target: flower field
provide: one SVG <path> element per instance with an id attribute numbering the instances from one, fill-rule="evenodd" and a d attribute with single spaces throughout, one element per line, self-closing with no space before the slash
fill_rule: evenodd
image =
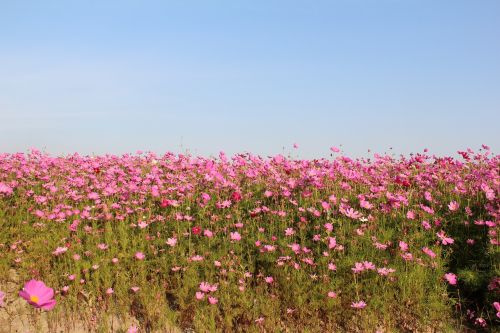
<path id="1" fill-rule="evenodd" d="M 101 332 L 113 331 L 108 318 L 134 318 L 128 332 L 163 332 L 169 330 L 207 331 L 286 332 L 454 332 L 462 330 L 495 331 L 500 325 L 499 177 L 500 157 L 484 146 L 477 152 L 470 150 L 459 152 L 460 158 L 430 156 L 427 152 L 405 156 L 374 155 L 371 159 L 350 159 L 333 146 L 330 157 L 316 160 L 299 160 L 279 155 L 265 158 L 248 154 L 207 158 L 184 155 L 143 153 L 121 155 L 54 157 L 34 150 L 27 154 L 0 154 L 0 311 L 13 321 L 17 312 L 8 310 L 11 303 L 22 301 L 35 325 L 43 313 L 50 327 L 66 327 L 73 321 L 85 322 L 86 327 Z M 14 291 L 5 287 L 15 282 Z"/>

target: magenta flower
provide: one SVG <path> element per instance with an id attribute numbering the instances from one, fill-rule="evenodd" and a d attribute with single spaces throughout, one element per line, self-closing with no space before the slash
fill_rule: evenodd
<path id="1" fill-rule="evenodd" d="M 40 308 L 44 310 L 52 310 L 56 304 L 56 300 L 53 299 L 54 293 L 53 289 L 48 287 L 41 281 L 34 280 L 30 280 L 24 285 L 23 289 L 19 292 L 19 296 L 25 299 L 28 303 L 36 308 Z"/>
<path id="2" fill-rule="evenodd" d="M 457 283 L 457 276 L 455 274 L 451 273 L 446 273 L 444 276 L 444 277 L 450 285 L 456 285 Z"/>
<path id="3" fill-rule="evenodd" d="M 5 294 L 4 292 L 0 290 L 0 307 L 2 307 L 6 304 L 4 304 Z"/>

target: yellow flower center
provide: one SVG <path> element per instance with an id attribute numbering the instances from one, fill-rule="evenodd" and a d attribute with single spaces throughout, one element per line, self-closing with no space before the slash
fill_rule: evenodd
<path id="1" fill-rule="evenodd" d="M 38 303 L 39 299 L 39 297 L 35 295 L 31 295 L 33 296 L 30 296 L 30 300 L 34 303 Z"/>

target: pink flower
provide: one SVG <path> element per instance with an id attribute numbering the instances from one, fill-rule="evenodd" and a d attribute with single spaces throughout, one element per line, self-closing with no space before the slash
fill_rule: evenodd
<path id="1" fill-rule="evenodd" d="M 195 297 L 198 300 L 202 300 L 205 296 L 206 295 L 202 292 L 198 292 L 200 291 L 196 292 Z"/>
<path id="2" fill-rule="evenodd" d="M 212 238 L 213 236 L 213 232 L 208 229 L 205 229 L 204 232 L 204 236 L 209 237 L 207 238 Z"/>
<path id="3" fill-rule="evenodd" d="M 140 288 L 136 286 L 134 286 L 130 288 L 132 292 L 136 293 L 137 292 L 141 289 Z"/>
<path id="4" fill-rule="evenodd" d="M 66 247 L 57 247 L 55 251 L 52 253 L 54 256 L 58 256 L 66 252 L 69 249 Z"/>
<path id="5" fill-rule="evenodd" d="M 500 304 L 499 302 L 495 302 L 492 304 L 496 311 L 497 311 L 496 315 L 499 319 L 500 317 Z"/>
<path id="6" fill-rule="evenodd" d="M 127 331 L 127 333 L 138 333 L 139 331 L 138 327 L 134 325 L 132 325 L 132 327 L 131 325 Z"/>
<path id="7" fill-rule="evenodd" d="M 101 250 L 105 250 L 108 249 L 108 245 L 104 244 L 105 243 L 101 243 L 96 246 Z"/>
<path id="8" fill-rule="evenodd" d="M 208 298 L 208 302 L 213 305 L 218 303 L 218 299 L 214 297 L 210 296 Z"/>
<path id="9" fill-rule="evenodd" d="M 0 193 L 5 193 L 3 194 L 9 195 L 13 193 L 13 192 L 12 188 L 8 186 L 2 182 L 0 182 Z"/>
<path id="10" fill-rule="evenodd" d="M 0 307 L 2 307 L 6 304 L 4 304 L 5 294 L 4 292 L 0 290 Z"/>
<path id="11" fill-rule="evenodd" d="M 293 236 L 291 235 L 295 234 L 295 232 L 293 228 L 289 228 L 285 229 L 285 236 Z"/>
<path id="12" fill-rule="evenodd" d="M 335 153 L 341 152 L 340 151 L 340 149 L 334 146 L 330 147 L 330 150 Z"/>
<path id="13" fill-rule="evenodd" d="M 114 292 L 113 288 L 109 288 L 106 290 L 106 294 L 109 295 L 113 294 Z"/>
<path id="14" fill-rule="evenodd" d="M 237 232 L 231 232 L 230 235 L 230 239 L 236 241 L 240 241 L 241 239 L 241 235 Z"/>
<path id="15" fill-rule="evenodd" d="M 453 239 L 446 236 L 444 232 L 442 230 L 438 233 L 435 234 L 440 238 L 443 245 L 453 244 L 454 242 L 454 240 Z"/>
<path id="16" fill-rule="evenodd" d="M 357 309 L 361 309 L 365 308 L 367 304 L 363 301 L 362 300 L 357 302 L 352 302 L 351 307 Z"/>
<path id="17" fill-rule="evenodd" d="M 166 244 L 172 247 L 174 247 L 176 245 L 177 241 L 178 240 L 174 237 L 175 238 L 168 238 L 166 242 Z"/>
<path id="18" fill-rule="evenodd" d="M 365 266 L 362 264 L 364 263 L 356 262 L 354 267 L 350 269 L 355 273 L 356 273 L 356 274 L 361 272 L 365 270 Z"/>
<path id="19" fill-rule="evenodd" d="M 138 252 L 135 254 L 135 258 L 138 260 L 144 260 L 145 256 L 142 252 Z"/>
<path id="20" fill-rule="evenodd" d="M 406 252 L 408 249 L 408 244 L 403 241 L 399 241 L 399 246 L 401 250 L 401 251 Z"/>
<path id="21" fill-rule="evenodd" d="M 446 273 L 444 276 L 444 277 L 448 282 L 451 285 L 456 285 L 457 283 L 457 276 L 455 274 L 451 273 Z"/>
<path id="22" fill-rule="evenodd" d="M 329 291 L 327 295 L 328 295 L 329 298 L 337 298 L 337 293 L 333 292 L 334 291 Z"/>
<path id="23" fill-rule="evenodd" d="M 25 299 L 28 303 L 36 308 L 40 308 L 44 310 L 52 310 L 56 304 L 56 300 L 53 299 L 54 293 L 53 289 L 48 287 L 41 281 L 34 280 L 30 280 L 24 285 L 23 289 L 19 292 L 19 296 Z"/>
<path id="24" fill-rule="evenodd" d="M 432 250 L 427 247 L 423 247 L 425 248 L 422 248 L 422 251 L 426 254 L 432 258 L 435 258 L 436 256 L 436 255 Z"/>
<path id="25" fill-rule="evenodd" d="M 330 249 L 334 249 L 337 245 L 336 238 L 334 237 L 328 237 L 328 244 L 329 242 L 328 247 Z"/>
<path id="26" fill-rule="evenodd" d="M 119 261 L 119 259 L 117 258 L 112 258 L 111 261 L 113 264 L 117 264 Z"/>
<path id="27" fill-rule="evenodd" d="M 265 277 L 265 282 L 269 284 L 270 284 L 274 282 L 274 278 L 271 276 L 267 276 L 269 277 Z"/>
<path id="28" fill-rule="evenodd" d="M 455 201 L 451 201 L 448 205 L 448 207 L 450 211 L 454 211 L 458 210 L 459 206 L 459 204 Z"/>

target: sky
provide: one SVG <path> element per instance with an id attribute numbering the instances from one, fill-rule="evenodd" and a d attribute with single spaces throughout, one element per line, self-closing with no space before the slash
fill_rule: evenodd
<path id="1" fill-rule="evenodd" d="M 209 156 L 224 151 L 229 154 L 249 151 L 263 156 L 288 152 L 298 158 L 328 157 L 330 146 L 340 146 L 348 156 L 368 156 L 368 151 L 410 154 L 428 148 L 431 153 L 449 155 L 469 147 L 476 149 L 487 143 L 496 154 L 500 146 L 500 1 L 425 0 L 263 1 L 127 1 L 20 1 L 0 0 L 0 152 L 25 152 L 32 146 L 55 155 L 76 152 L 83 154 L 118 154 L 142 150 L 160 153 L 170 151 Z"/>

